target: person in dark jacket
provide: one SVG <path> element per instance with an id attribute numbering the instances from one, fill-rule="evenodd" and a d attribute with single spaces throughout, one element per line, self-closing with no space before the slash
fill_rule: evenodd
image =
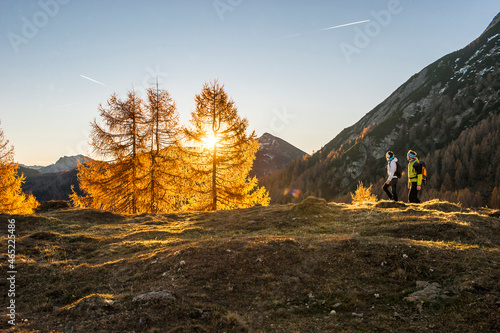
<path id="1" fill-rule="evenodd" d="M 421 189 L 422 183 L 422 167 L 417 157 L 417 153 L 415 151 L 409 150 L 407 154 L 408 164 L 408 184 L 409 192 L 408 201 L 411 203 L 421 203 L 420 199 L 418 198 L 418 194 Z"/>
<path id="2" fill-rule="evenodd" d="M 387 171 L 388 177 L 385 183 L 382 187 L 384 191 L 388 196 L 390 200 L 398 201 L 397 187 L 398 179 L 396 175 L 397 166 L 396 162 L 399 160 L 393 155 L 395 154 L 391 151 L 386 152 L 387 166 Z M 392 187 L 390 192 L 389 187 Z"/>

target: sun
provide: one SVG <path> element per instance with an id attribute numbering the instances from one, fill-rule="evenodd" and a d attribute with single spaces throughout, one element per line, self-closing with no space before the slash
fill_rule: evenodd
<path id="1" fill-rule="evenodd" d="M 204 144 L 206 147 L 211 149 L 211 148 L 215 147 L 215 145 L 217 142 L 217 138 L 215 134 L 211 133 L 212 134 L 209 134 L 203 138 Z"/>

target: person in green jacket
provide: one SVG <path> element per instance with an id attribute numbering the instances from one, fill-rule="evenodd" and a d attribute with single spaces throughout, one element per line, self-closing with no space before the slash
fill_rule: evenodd
<path id="1" fill-rule="evenodd" d="M 408 201 L 411 203 L 419 203 L 421 202 L 418 197 L 418 194 L 421 189 L 422 183 L 422 168 L 417 157 L 417 153 L 415 151 L 409 150 L 407 154 L 407 158 L 409 162 L 408 165 L 408 186 L 409 190 Z"/>

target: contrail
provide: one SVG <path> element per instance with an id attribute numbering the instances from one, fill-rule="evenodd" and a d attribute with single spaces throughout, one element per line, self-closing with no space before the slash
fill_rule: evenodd
<path id="1" fill-rule="evenodd" d="M 80 103 L 78 102 L 74 103 L 73 103 L 61 105 L 54 107 L 56 108 L 60 108 L 76 105 Z"/>
<path id="2" fill-rule="evenodd" d="M 335 26 L 321 29 L 306 33 L 301 34 L 297 34 L 281 37 L 277 39 L 280 39 L 290 38 L 294 37 L 306 35 L 315 32 L 324 31 L 334 29 L 348 26 L 353 25 L 369 22 L 371 20 L 362 20 L 364 21 L 360 21 L 344 24 Z"/>
<path id="3" fill-rule="evenodd" d="M 364 21 L 359 21 L 346 24 L 340 25 L 335 26 L 318 30 L 316 31 L 324 31 L 333 29 L 348 26 L 363 23 L 371 21 L 369 20 L 362 20 Z"/>
<path id="4" fill-rule="evenodd" d="M 105 84 L 91 78 L 87 77 L 83 75 L 80 75 L 81 77 L 91 81 L 107 87 L 110 87 Z"/>

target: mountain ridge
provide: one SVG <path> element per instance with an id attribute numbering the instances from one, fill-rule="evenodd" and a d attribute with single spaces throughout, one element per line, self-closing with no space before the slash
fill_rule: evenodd
<path id="1" fill-rule="evenodd" d="M 54 173 L 62 171 L 68 171 L 77 167 L 78 163 L 84 163 L 88 160 L 90 160 L 90 158 L 81 154 L 77 155 L 60 157 L 56 162 L 47 166 L 40 166 L 36 165 L 34 166 L 20 165 L 26 168 L 36 170 L 42 173 Z"/>
<path id="2" fill-rule="evenodd" d="M 444 56 L 424 68 L 410 78 L 385 99 L 353 125 L 343 130 L 316 153 L 304 161 L 296 161 L 284 170 L 266 178 L 262 183 L 270 191 L 273 202 L 282 203 L 300 200 L 308 195 L 320 196 L 331 200 L 354 190 L 359 181 L 375 184 L 375 191 L 379 191 L 380 178 L 384 176 L 385 151 L 391 150 L 403 157 L 409 149 L 416 150 L 423 159 L 437 151 L 449 148 L 462 132 L 480 125 L 482 121 L 487 121 L 499 113 L 500 105 L 498 93 L 500 89 L 499 79 L 500 27 L 498 14 L 485 31 L 473 42 L 461 49 Z M 488 178 L 481 180 L 483 186 L 478 186 L 471 180 L 469 185 L 452 186 L 451 190 L 460 191 L 469 186 L 479 187 L 484 202 L 489 202 L 489 196 L 500 181 L 496 176 L 494 182 L 489 182 Z M 463 157 L 456 152 L 449 159 L 462 159 L 461 163 L 470 169 L 483 167 L 468 156 Z M 434 185 L 440 188 L 445 175 L 442 171 L 441 161 L 437 161 L 429 166 L 434 173 L 442 174 L 440 179 Z M 300 189 L 305 194 L 300 198 L 295 198 L 285 193 L 286 188 Z M 485 160 L 486 168 L 497 169 L 495 156 L 491 161 Z M 489 142 L 490 147 L 492 156 L 497 155 L 494 150 L 495 142 Z M 449 172 L 455 173 L 455 166 L 451 165 Z M 460 180 L 452 179 L 453 184 Z M 499 140 L 496 136 L 492 140 Z"/>

